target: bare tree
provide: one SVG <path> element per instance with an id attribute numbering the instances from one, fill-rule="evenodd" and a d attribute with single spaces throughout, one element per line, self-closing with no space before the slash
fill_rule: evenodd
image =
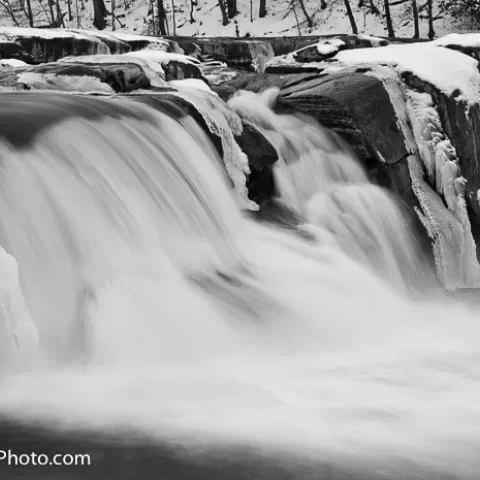
<path id="1" fill-rule="evenodd" d="M 172 32 L 175 37 L 176 34 L 176 19 L 175 4 L 174 0 L 171 0 L 172 10 L 172 20 L 173 32 Z"/>
<path id="2" fill-rule="evenodd" d="M 299 0 L 300 6 L 304 14 L 305 18 L 307 22 L 308 27 L 311 28 L 313 27 L 313 23 L 312 19 L 308 13 L 305 6 L 304 0 Z"/>
<path id="3" fill-rule="evenodd" d="M 266 5 L 266 0 L 260 0 L 259 9 L 259 16 L 260 18 L 264 18 L 265 17 L 267 12 Z"/>
<path id="4" fill-rule="evenodd" d="M 429 28 L 428 29 L 428 35 L 429 39 L 433 39 L 435 36 L 434 26 L 433 21 L 433 1 L 431 0 L 427 0 L 428 23 Z"/>
<path id="5" fill-rule="evenodd" d="M 225 4 L 225 1 L 223 0 L 218 0 L 218 3 L 221 11 L 222 17 L 222 24 L 225 26 L 229 24 L 229 21 Z"/>
<path id="6" fill-rule="evenodd" d="M 67 0 L 68 16 L 69 21 L 72 21 L 73 19 L 73 17 L 71 3 L 72 0 Z"/>
<path id="7" fill-rule="evenodd" d="M 158 29 L 160 34 L 163 35 L 167 35 L 166 24 L 166 14 L 164 6 L 163 0 L 157 0 L 157 9 Z"/>
<path id="8" fill-rule="evenodd" d="M 348 17 L 351 25 L 353 35 L 354 34 L 358 34 L 358 29 L 353 14 L 349 0 L 344 0 L 345 5 L 347 12 Z"/>
<path id="9" fill-rule="evenodd" d="M 419 36 L 419 20 L 417 4 L 416 0 L 411 0 L 411 5 L 413 17 L 414 25 L 414 33 L 413 38 L 418 40 Z"/>
<path id="10" fill-rule="evenodd" d="M 106 28 L 106 18 L 108 14 L 104 1 L 105 0 L 93 0 L 94 12 L 94 19 L 93 24 L 98 30 L 102 30 Z"/>
<path id="11" fill-rule="evenodd" d="M 226 0 L 226 3 L 228 18 L 234 18 L 237 13 L 238 13 L 237 6 L 237 0 Z"/>
<path id="12" fill-rule="evenodd" d="M 5 11 L 11 18 L 14 24 L 18 27 L 19 23 L 15 15 L 14 11 L 10 2 L 10 0 L 0 0 L 0 5 L 1 9 Z"/>
<path id="13" fill-rule="evenodd" d="M 34 26 L 33 12 L 32 11 L 31 0 L 26 0 L 27 8 L 27 14 L 29 22 L 29 26 L 33 28 Z"/>
<path id="14" fill-rule="evenodd" d="M 384 0 L 384 5 L 386 22 L 387 26 L 388 37 L 390 38 L 394 38 L 395 37 L 395 33 L 393 27 L 392 19 L 391 17 L 389 0 Z"/>
<path id="15" fill-rule="evenodd" d="M 112 31 L 115 31 L 116 29 L 116 24 L 115 26 L 116 18 L 115 14 L 116 4 L 116 0 L 111 0 L 111 9 L 112 27 Z"/>
<path id="16" fill-rule="evenodd" d="M 195 21 L 193 14 L 194 12 L 194 7 L 198 5 L 197 0 L 190 0 L 190 22 L 192 25 Z"/>

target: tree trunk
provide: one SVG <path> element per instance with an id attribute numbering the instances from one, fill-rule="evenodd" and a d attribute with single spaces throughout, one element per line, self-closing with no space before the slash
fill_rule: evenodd
<path id="1" fill-rule="evenodd" d="M 431 0 L 427 0 L 428 20 L 429 29 L 428 33 L 428 37 L 432 40 L 435 36 L 435 34 L 433 22 L 433 1 Z"/>
<path id="2" fill-rule="evenodd" d="M 72 0 L 67 0 L 68 11 L 68 15 L 69 21 L 71 21 L 73 20 L 73 16 L 72 12 L 71 3 Z"/>
<path id="3" fill-rule="evenodd" d="M 28 16 L 29 22 L 29 26 L 33 28 L 34 26 L 33 12 L 32 11 L 31 0 L 26 0 L 27 6 Z"/>
<path id="4" fill-rule="evenodd" d="M 196 0 L 190 0 L 190 22 L 192 25 L 195 21 L 193 14 L 194 12 L 194 8 L 197 4 Z"/>
<path id="5" fill-rule="evenodd" d="M 48 0 L 48 3 L 51 16 L 52 20 L 52 24 L 53 26 L 57 26 L 57 22 L 58 23 L 55 16 L 54 5 L 55 5 L 54 0 Z"/>
<path id="6" fill-rule="evenodd" d="M 311 28 L 313 27 L 313 23 L 312 19 L 308 13 L 305 6 L 304 0 L 299 0 L 301 8 L 303 12 L 307 22 L 308 27 Z"/>
<path id="7" fill-rule="evenodd" d="M 166 26 L 166 14 L 164 6 L 163 0 L 157 0 L 157 6 L 158 28 L 161 35 L 167 35 Z"/>
<path id="8" fill-rule="evenodd" d="M 107 10 L 105 6 L 104 0 L 93 0 L 94 10 L 94 19 L 93 24 L 98 30 L 102 30 L 106 28 L 106 18 L 108 14 Z"/>
<path id="9" fill-rule="evenodd" d="M 388 36 L 389 38 L 393 38 L 395 37 L 395 33 L 393 27 L 390 10 L 389 0 L 384 0 L 385 15 L 386 19 Z"/>
<path id="10" fill-rule="evenodd" d="M 347 12 L 348 17 L 352 28 L 352 32 L 354 35 L 358 35 L 358 31 L 354 16 L 351 7 L 349 0 L 344 0 L 345 5 Z"/>
<path id="11" fill-rule="evenodd" d="M 226 0 L 226 2 L 228 18 L 234 18 L 234 16 L 238 13 L 237 6 L 237 0 Z"/>
<path id="12" fill-rule="evenodd" d="M 413 38 L 418 40 L 419 36 L 419 24 L 418 11 L 417 4 L 416 0 L 411 0 L 412 11 L 414 23 L 414 33 Z"/>
<path id="13" fill-rule="evenodd" d="M 116 2 L 115 0 L 111 0 L 111 9 L 112 27 L 112 31 L 114 31 L 116 30 L 116 26 L 115 24 L 116 20 L 115 15 Z"/>
<path id="14" fill-rule="evenodd" d="M 267 13 L 266 6 L 266 0 L 260 0 L 259 11 L 259 16 L 260 18 L 264 18 L 265 17 Z"/>
<path id="15" fill-rule="evenodd" d="M 324 10 L 328 7 L 326 1 L 324 0 L 320 0 L 320 7 L 323 11 Z"/>
<path id="16" fill-rule="evenodd" d="M 174 0 L 171 0 L 172 10 L 172 20 L 173 32 L 172 32 L 175 37 L 176 34 L 176 18 L 175 5 Z"/>
<path id="17" fill-rule="evenodd" d="M 218 0 L 218 3 L 221 11 L 222 17 L 222 24 L 225 26 L 229 24 L 229 21 L 224 0 Z"/>

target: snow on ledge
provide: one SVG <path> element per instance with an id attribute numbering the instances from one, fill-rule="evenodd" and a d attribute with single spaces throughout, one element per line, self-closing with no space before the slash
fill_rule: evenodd
<path id="1" fill-rule="evenodd" d="M 145 60 L 145 59 L 133 56 L 129 56 L 126 54 L 121 54 L 119 55 L 91 55 L 72 57 L 65 57 L 57 61 L 61 63 L 67 63 L 94 64 L 135 64 L 141 68 L 149 80 L 152 87 L 162 87 L 166 86 L 166 82 L 164 80 L 164 73 L 162 78 L 163 70 L 161 71 L 152 67 L 152 63 Z"/>
<path id="2" fill-rule="evenodd" d="M 363 64 L 372 65 L 389 65 L 400 73 L 409 72 L 434 86 L 448 96 L 459 90 L 462 98 L 469 104 L 477 103 L 480 99 L 480 73 L 478 69 L 478 61 L 460 52 L 427 44 L 410 44 L 408 45 L 392 45 L 384 47 L 347 50 L 339 52 L 334 58 L 345 65 L 359 65 Z"/>
<path id="3" fill-rule="evenodd" d="M 432 45 L 439 46 L 455 46 L 476 48 L 480 47 L 480 33 L 462 34 L 452 33 L 444 36 L 428 43 Z"/>

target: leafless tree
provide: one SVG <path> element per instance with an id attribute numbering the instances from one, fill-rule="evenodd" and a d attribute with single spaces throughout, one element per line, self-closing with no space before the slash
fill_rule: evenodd
<path id="1" fill-rule="evenodd" d="M 307 22 L 308 27 L 311 28 L 313 27 L 313 21 L 311 17 L 308 13 L 307 9 L 306 9 L 304 0 L 299 0 L 300 6 L 304 14 L 305 18 Z"/>
<path id="2" fill-rule="evenodd" d="M 419 36 L 419 20 L 417 4 L 416 0 L 411 0 L 411 4 L 413 17 L 414 25 L 414 33 L 413 38 L 418 40 Z"/>
<path id="3" fill-rule="evenodd" d="M 384 5 L 386 22 L 387 26 L 388 37 L 393 38 L 395 37 L 395 33 L 393 27 L 392 19 L 391 17 L 389 0 L 384 0 Z"/>
<path id="4" fill-rule="evenodd" d="M 0 0 L 0 6 L 1 10 L 5 11 L 10 17 L 15 25 L 15 26 L 19 26 L 20 25 L 15 15 L 14 11 L 10 2 L 10 0 Z"/>
<path id="5" fill-rule="evenodd" d="M 158 25 L 158 29 L 161 35 L 167 35 L 166 24 L 166 13 L 163 0 L 157 0 L 157 13 Z"/>
<path id="6" fill-rule="evenodd" d="M 347 12 L 348 17 L 351 25 L 353 35 L 354 34 L 358 34 L 358 29 L 353 14 L 349 0 L 344 0 L 345 5 Z"/>
<path id="7" fill-rule="evenodd" d="M 264 18 L 266 15 L 267 11 L 266 4 L 266 0 L 260 0 L 259 9 L 259 16 L 260 18 Z"/>
<path id="8" fill-rule="evenodd" d="M 198 5 L 198 4 L 197 0 L 190 0 L 190 22 L 192 25 L 195 21 L 193 13 L 194 13 L 194 7 Z"/>
<path id="9" fill-rule="evenodd" d="M 112 27 L 112 31 L 115 31 L 116 29 L 116 18 L 115 14 L 116 4 L 116 0 L 111 0 L 111 9 Z"/>
<path id="10" fill-rule="evenodd" d="M 433 0 L 427 0 L 428 23 L 429 28 L 428 29 L 428 35 L 429 39 L 433 39 L 435 37 L 433 11 Z"/>
<path id="11" fill-rule="evenodd" d="M 237 6 L 237 0 L 226 0 L 227 13 L 229 18 L 234 18 L 237 13 L 238 13 Z"/>
<path id="12" fill-rule="evenodd" d="M 171 0 L 172 10 L 172 20 L 173 32 L 172 32 L 175 37 L 176 34 L 176 19 L 175 4 L 174 0 Z"/>
<path id="13" fill-rule="evenodd" d="M 226 8 L 225 1 L 226 0 L 218 0 L 218 3 L 221 11 L 222 17 L 222 24 L 225 26 L 229 24 L 229 21 Z"/>
<path id="14" fill-rule="evenodd" d="M 105 0 L 93 0 L 94 10 L 94 20 L 93 24 L 98 30 L 102 30 L 106 28 L 106 18 L 108 14 L 104 1 Z"/>

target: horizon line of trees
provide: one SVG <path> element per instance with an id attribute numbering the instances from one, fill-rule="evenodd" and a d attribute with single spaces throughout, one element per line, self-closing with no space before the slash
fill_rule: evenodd
<path id="1" fill-rule="evenodd" d="M 384 18 L 388 37 L 395 38 L 395 33 L 391 12 L 392 7 L 402 6 L 406 7 L 406 12 L 413 22 L 413 39 L 420 38 L 420 20 L 428 20 L 428 36 L 431 40 L 435 36 L 434 22 L 447 13 L 454 18 L 469 16 L 473 22 L 480 23 L 480 0 L 438 0 L 437 5 L 440 13 L 434 14 L 433 0 L 379 0 L 384 14 L 373 0 L 358 0 L 358 8 L 363 8 L 365 12 Z M 66 18 L 70 23 L 77 18 L 77 27 L 80 27 L 80 11 L 86 10 L 86 0 L 63 0 L 63 8 L 59 0 L 20 0 L 15 4 L 15 0 L 0 0 L 0 6 L 11 19 L 14 25 L 20 26 L 19 15 L 25 15 L 30 27 L 53 28 L 65 27 Z M 132 0 L 111 0 L 111 12 L 106 8 L 105 0 L 92 0 L 94 13 L 93 24 L 100 31 L 110 26 L 114 31 L 118 25 L 121 29 L 125 26 L 122 21 L 130 7 Z M 147 15 L 153 35 L 176 35 L 175 2 L 180 0 L 170 0 L 172 27 L 170 31 L 165 0 L 145 0 L 149 2 Z M 301 25 L 305 25 L 311 30 L 315 25 L 314 19 L 315 13 L 309 13 L 305 0 L 288 0 L 289 13 L 293 13 L 298 31 L 301 36 Z M 236 26 L 236 35 L 240 35 L 235 17 L 239 14 L 237 0 L 217 0 L 224 27 L 233 21 Z M 255 0 L 250 0 L 250 21 L 254 21 L 255 10 L 260 18 L 266 17 L 270 2 L 279 0 Z M 353 34 L 358 34 L 358 29 L 350 0 L 343 0 L 344 5 Z M 195 10 L 202 0 L 184 0 L 188 9 L 188 22 L 195 23 Z M 318 10 L 324 10 L 341 0 L 318 0 Z M 117 2 L 123 2 L 124 13 L 116 16 Z M 301 22 L 297 9 L 301 11 L 304 18 Z M 37 2 L 37 10 L 32 7 L 32 1 Z M 47 24 L 39 25 L 40 20 Z"/>

